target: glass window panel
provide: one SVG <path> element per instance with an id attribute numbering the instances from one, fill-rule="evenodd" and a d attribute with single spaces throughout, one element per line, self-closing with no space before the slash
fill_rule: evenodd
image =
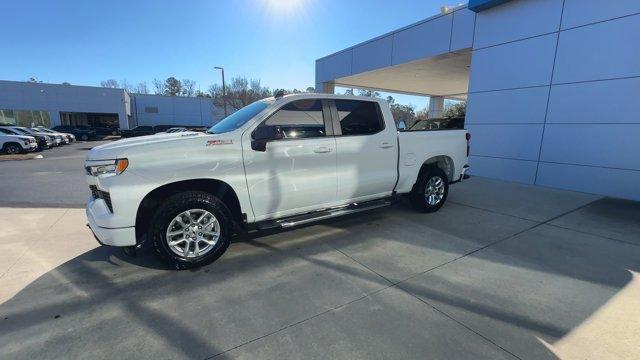
<path id="1" fill-rule="evenodd" d="M 299 138 L 318 137 L 325 136 L 325 128 L 321 101 L 314 99 L 304 100 L 299 100 L 286 104 L 275 113 L 267 120 L 265 121 L 264 126 L 278 126 L 282 131 L 285 138 Z"/>
<path id="2" fill-rule="evenodd" d="M 384 126 L 383 120 L 377 103 L 368 101 L 346 100 L 335 100 L 336 107 L 338 112 L 342 135 L 348 136 L 351 135 L 361 135 L 374 134 L 382 130 Z"/>

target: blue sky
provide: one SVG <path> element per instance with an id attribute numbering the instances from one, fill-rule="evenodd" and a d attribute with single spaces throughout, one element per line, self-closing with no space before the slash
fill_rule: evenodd
<path id="1" fill-rule="evenodd" d="M 174 76 L 179 79 L 194 79 L 203 91 L 211 84 L 219 81 L 220 75 L 211 68 L 216 65 L 224 66 L 227 77 L 244 76 L 261 80 L 264 85 L 273 88 L 305 88 L 314 85 L 315 59 L 438 13 L 443 0 L 241 0 L 232 1 L 204 0 L 175 1 L 161 0 L 83 0 L 68 0 L 48 1 L 22 0 L 1 2 L 0 13 L 4 14 L 0 36 L 2 47 L 0 59 L 0 79 L 24 81 L 33 76 L 47 83 L 68 82 L 79 85 L 99 85 L 100 81 L 111 78 L 135 84 L 145 80 L 150 88 L 153 79 Z"/>

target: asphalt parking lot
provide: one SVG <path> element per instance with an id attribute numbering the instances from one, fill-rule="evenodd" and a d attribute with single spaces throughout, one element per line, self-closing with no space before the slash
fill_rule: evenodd
<path id="1" fill-rule="evenodd" d="M 401 202 L 386 208 L 287 231 L 238 237 L 224 256 L 213 264 L 194 271 L 169 271 L 147 251 L 132 259 L 118 249 L 99 247 L 85 226 L 84 214 L 71 192 L 85 191 L 82 167 L 83 151 L 68 147 L 69 155 L 46 159 L 1 163 L 0 232 L 0 354 L 7 359 L 89 358 L 247 358 L 374 358 L 457 359 L 636 358 L 640 336 L 640 203 L 478 178 L 452 186 L 449 201 L 437 214 L 418 214 Z M 7 175 L 7 165 L 28 183 L 5 187 L 12 175 Z M 51 194 L 27 197 L 29 186 L 40 186 Z M 38 180 L 38 173 L 55 171 L 63 173 Z M 12 192 L 25 191 L 22 198 Z M 44 171 L 36 163 L 47 164 Z"/>
<path id="2" fill-rule="evenodd" d="M 84 178 L 84 160 L 88 149 L 110 141 L 93 141 L 85 142 L 79 141 L 70 144 L 40 152 L 43 158 L 39 159 L 12 161 L 0 161 L 0 185 L 0 206 L 29 206 L 58 207 L 65 206 L 84 207 L 89 191 Z M 4 155 L 0 155 L 1 160 Z"/>

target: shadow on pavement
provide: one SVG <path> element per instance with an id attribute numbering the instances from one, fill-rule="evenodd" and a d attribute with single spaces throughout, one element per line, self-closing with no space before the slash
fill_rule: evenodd
<path id="1" fill-rule="evenodd" d="M 170 270 L 148 248 L 133 259 L 119 249 L 99 247 L 69 261 L 37 279 L 0 307 L 0 352 L 11 358 L 50 358 L 90 356 L 96 358 L 112 357 L 116 350 L 121 357 L 202 358 L 218 354 L 360 298 L 403 280 L 399 287 L 456 320 L 509 348 L 510 339 L 526 348 L 535 346 L 535 356 L 554 357 L 536 339 L 536 335 L 552 343 L 566 334 L 596 311 L 630 281 L 629 269 L 640 270 L 640 249 L 636 246 L 613 242 L 593 236 L 450 204 L 434 215 L 417 214 L 403 202 L 392 207 L 286 231 L 275 231 L 238 237 L 224 256 L 215 263 L 197 270 L 178 272 Z M 508 335 L 514 329 L 521 335 Z"/>

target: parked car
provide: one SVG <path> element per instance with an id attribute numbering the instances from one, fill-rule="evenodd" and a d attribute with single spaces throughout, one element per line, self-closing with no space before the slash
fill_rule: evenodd
<path id="1" fill-rule="evenodd" d="M 177 125 L 157 125 L 153 127 L 153 131 L 156 133 L 162 132 L 166 132 L 167 130 L 176 127 L 180 127 Z"/>
<path id="2" fill-rule="evenodd" d="M 207 127 L 197 126 L 195 127 L 189 127 L 188 129 L 189 131 L 200 132 L 205 132 L 209 129 Z"/>
<path id="3" fill-rule="evenodd" d="M 54 145 L 56 146 L 60 146 L 66 144 L 70 143 L 69 142 L 68 138 L 60 133 L 56 134 L 51 134 L 37 130 L 25 127 L 14 127 L 18 130 L 26 134 L 33 136 L 37 135 L 41 135 L 48 136 L 54 139 Z"/>
<path id="4" fill-rule="evenodd" d="M 161 133 L 168 133 L 181 132 L 190 131 L 187 128 L 181 127 L 173 127 Z M 156 134 L 158 134 L 157 132 Z"/>
<path id="5" fill-rule="evenodd" d="M 442 130 L 463 129 L 465 122 L 465 117 L 456 117 L 452 118 L 432 118 L 418 121 L 409 129 L 410 131 L 417 130 Z"/>
<path id="6" fill-rule="evenodd" d="M 96 132 L 92 130 L 84 129 L 79 128 L 75 126 L 65 125 L 59 125 L 52 128 L 53 131 L 62 132 L 73 134 L 75 138 L 83 141 L 87 141 L 96 138 Z"/>
<path id="7" fill-rule="evenodd" d="M 24 153 L 38 150 L 38 146 L 35 138 L 30 136 L 24 136 L 9 134 L 5 133 L 0 127 L 0 148 L 3 153 L 12 154 Z"/>
<path id="8" fill-rule="evenodd" d="M 79 125 L 75 128 L 82 130 L 90 131 L 95 133 L 96 136 L 116 136 L 120 135 L 120 129 L 111 127 L 90 126 L 84 125 Z"/>
<path id="9" fill-rule="evenodd" d="M 127 130 L 121 130 L 121 136 L 124 138 L 142 136 L 155 134 L 154 128 L 151 126 L 138 126 L 134 128 Z"/>
<path id="10" fill-rule="evenodd" d="M 118 128 L 104 127 L 88 127 L 88 129 L 93 130 L 95 131 L 98 136 L 119 136 L 120 134 L 120 129 Z"/>
<path id="11" fill-rule="evenodd" d="M 33 130 L 46 133 L 47 134 L 59 136 L 66 138 L 66 142 L 67 144 L 75 141 L 76 140 L 74 135 L 70 133 L 67 133 L 57 132 L 47 128 L 41 127 L 37 127 L 35 128 L 30 128 Z"/>
<path id="12" fill-rule="evenodd" d="M 45 149 L 49 149 L 55 145 L 54 137 L 38 133 L 33 134 L 25 130 L 21 127 L 11 126 L 0 126 L 0 132 L 7 135 L 14 135 L 26 137 L 33 137 L 36 141 L 37 147 L 36 151 L 41 151 Z"/>
<path id="13" fill-rule="evenodd" d="M 177 133 L 143 139 L 127 139 L 96 147 L 88 152 L 85 164 L 91 195 L 86 210 L 89 225 L 100 244 L 133 248 L 148 238 L 159 255 L 178 270 L 211 263 L 226 251 L 236 224 L 247 229 L 285 228 L 387 205 L 405 193 L 414 208 L 425 213 L 437 211 L 446 201 L 450 184 L 467 178 L 469 135 L 466 130 L 398 132 L 387 101 L 381 99 L 323 94 L 297 94 L 260 100 L 241 109 L 215 125 L 206 133 Z"/>
<path id="14" fill-rule="evenodd" d="M 185 129 L 188 131 L 199 131 L 203 132 L 209 129 L 206 127 L 201 126 L 179 125 L 157 125 L 152 128 L 154 129 L 155 133 L 158 133 L 163 132 L 161 133 L 170 132 L 167 130 L 174 129 Z M 173 132 L 176 130 L 172 131 Z"/>

